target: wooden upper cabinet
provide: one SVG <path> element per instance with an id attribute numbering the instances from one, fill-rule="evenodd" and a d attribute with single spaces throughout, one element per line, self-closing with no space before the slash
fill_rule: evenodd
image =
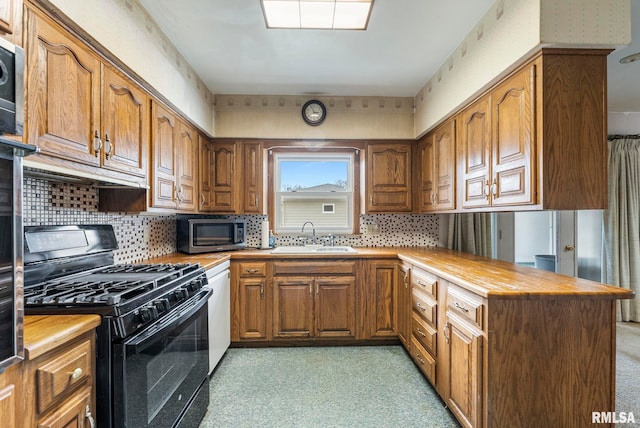
<path id="1" fill-rule="evenodd" d="M 492 114 L 492 155 L 491 202 L 493 206 L 504 205 L 526 205 L 535 203 L 535 193 L 532 188 L 536 164 L 535 160 L 534 87 L 535 83 L 536 65 L 534 64 L 525 68 L 495 88 L 492 92 L 491 98 Z"/>
<path id="2" fill-rule="evenodd" d="M 13 33 L 14 21 L 14 9 L 16 6 L 20 7 L 20 5 L 15 5 L 13 0 L 0 0 L 0 34 L 9 34 Z"/>
<path id="3" fill-rule="evenodd" d="M 411 160 L 412 143 L 389 143 L 382 144 L 372 143 L 367 146 L 367 164 L 366 211 L 371 213 L 380 212 L 408 212 L 412 211 Z"/>
<path id="4" fill-rule="evenodd" d="M 28 18 L 27 62 L 28 66 L 27 89 L 27 142 L 39 146 L 41 154 L 61 158 L 88 165 L 100 166 L 99 148 L 94 146 L 95 135 L 100 133 L 100 101 L 101 61 L 83 45 L 77 42 L 47 19 L 29 11 Z"/>
<path id="5" fill-rule="evenodd" d="M 176 191 L 177 205 L 178 209 L 188 210 L 192 211 L 196 209 L 197 182 L 198 178 L 197 150 L 199 146 L 198 135 L 195 129 L 182 121 L 179 121 L 176 158 L 177 162 L 177 187 Z"/>
<path id="6" fill-rule="evenodd" d="M 455 169 L 456 119 L 450 119 L 421 139 L 418 146 L 419 158 L 419 177 L 418 212 L 427 212 L 453 210 L 456 206 Z"/>
<path id="7" fill-rule="evenodd" d="M 243 142 L 243 156 L 242 160 L 243 166 L 242 176 L 244 180 L 244 184 L 242 187 L 243 213 L 248 213 L 261 214 L 263 211 L 263 180 L 262 176 L 263 172 L 262 147 L 259 142 Z"/>
<path id="8" fill-rule="evenodd" d="M 212 185 L 213 175 L 213 163 L 214 159 L 213 154 L 214 145 L 208 139 L 201 135 L 199 137 L 199 178 L 199 194 L 198 211 L 203 212 L 208 212 L 211 208 Z"/>
<path id="9" fill-rule="evenodd" d="M 116 170 L 146 178 L 148 173 L 149 131 L 149 103 L 146 93 L 130 81 L 109 68 L 105 66 L 103 89 L 103 109 L 102 113 L 103 125 L 104 167 Z"/>
<path id="10" fill-rule="evenodd" d="M 238 178 L 236 172 L 237 153 L 238 143 L 234 142 L 212 142 L 209 155 L 211 164 L 209 168 L 210 175 L 208 178 L 210 189 L 210 205 L 208 211 L 213 212 L 236 213 L 237 209 L 236 193 L 239 187 Z"/>
<path id="11" fill-rule="evenodd" d="M 176 149 L 177 143 L 177 130 L 178 124 L 176 116 L 157 102 L 152 102 L 151 133 L 152 143 L 152 151 L 151 170 L 152 176 L 151 207 L 176 209 L 177 171 Z"/>
<path id="12" fill-rule="evenodd" d="M 461 129 L 459 166 L 462 186 L 462 208 L 489 206 L 489 189 L 491 141 L 490 98 L 485 96 L 463 111 L 460 117 Z"/>

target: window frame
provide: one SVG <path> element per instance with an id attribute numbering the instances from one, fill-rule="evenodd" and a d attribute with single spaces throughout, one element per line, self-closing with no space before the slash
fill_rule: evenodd
<path id="1" fill-rule="evenodd" d="M 319 147 L 301 147 L 293 145 L 287 146 L 265 147 L 267 154 L 267 176 L 265 181 L 267 185 L 268 215 L 275 233 L 287 235 L 292 234 L 300 234 L 300 230 L 289 228 L 283 229 L 278 227 L 276 219 L 276 199 L 277 185 L 275 159 L 276 155 L 289 154 L 295 157 L 311 157 L 315 155 L 340 156 L 348 155 L 352 156 L 351 181 L 352 195 L 351 200 L 352 222 L 350 229 L 332 230 L 320 227 L 316 229 L 316 233 L 329 233 L 343 235 L 358 234 L 360 211 L 363 202 L 361 191 L 363 185 L 361 173 L 361 165 L 363 153 L 363 149 L 359 147 L 349 147 L 328 145 Z"/>

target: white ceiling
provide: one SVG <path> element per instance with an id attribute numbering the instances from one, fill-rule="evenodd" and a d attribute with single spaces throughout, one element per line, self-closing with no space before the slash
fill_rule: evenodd
<path id="1" fill-rule="evenodd" d="M 414 96 L 449 56 L 491 6 L 494 0 L 375 0 L 367 31 L 293 30 L 266 30 L 259 0 L 139 0 L 214 94 L 262 94 L 295 95 L 302 94 L 368 96 Z M 633 45 L 613 52 L 609 57 L 609 111 L 640 111 L 640 62 L 624 65 L 617 63 L 621 57 L 640 51 L 640 0 L 631 0 Z"/>

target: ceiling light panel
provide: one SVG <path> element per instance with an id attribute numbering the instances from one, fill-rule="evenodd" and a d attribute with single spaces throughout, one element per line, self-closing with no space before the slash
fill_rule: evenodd
<path id="1" fill-rule="evenodd" d="M 371 11 L 373 0 L 261 0 L 262 7 L 267 28 L 278 28 L 327 29 L 362 30 L 366 29 Z"/>

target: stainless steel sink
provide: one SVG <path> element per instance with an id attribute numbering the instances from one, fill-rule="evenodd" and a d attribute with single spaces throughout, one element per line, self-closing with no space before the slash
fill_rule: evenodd
<path id="1" fill-rule="evenodd" d="M 353 247 L 347 246 L 322 246 L 310 245 L 308 246 L 284 246 L 278 247 L 271 251 L 272 254 L 330 254 L 353 253 L 357 252 Z"/>

